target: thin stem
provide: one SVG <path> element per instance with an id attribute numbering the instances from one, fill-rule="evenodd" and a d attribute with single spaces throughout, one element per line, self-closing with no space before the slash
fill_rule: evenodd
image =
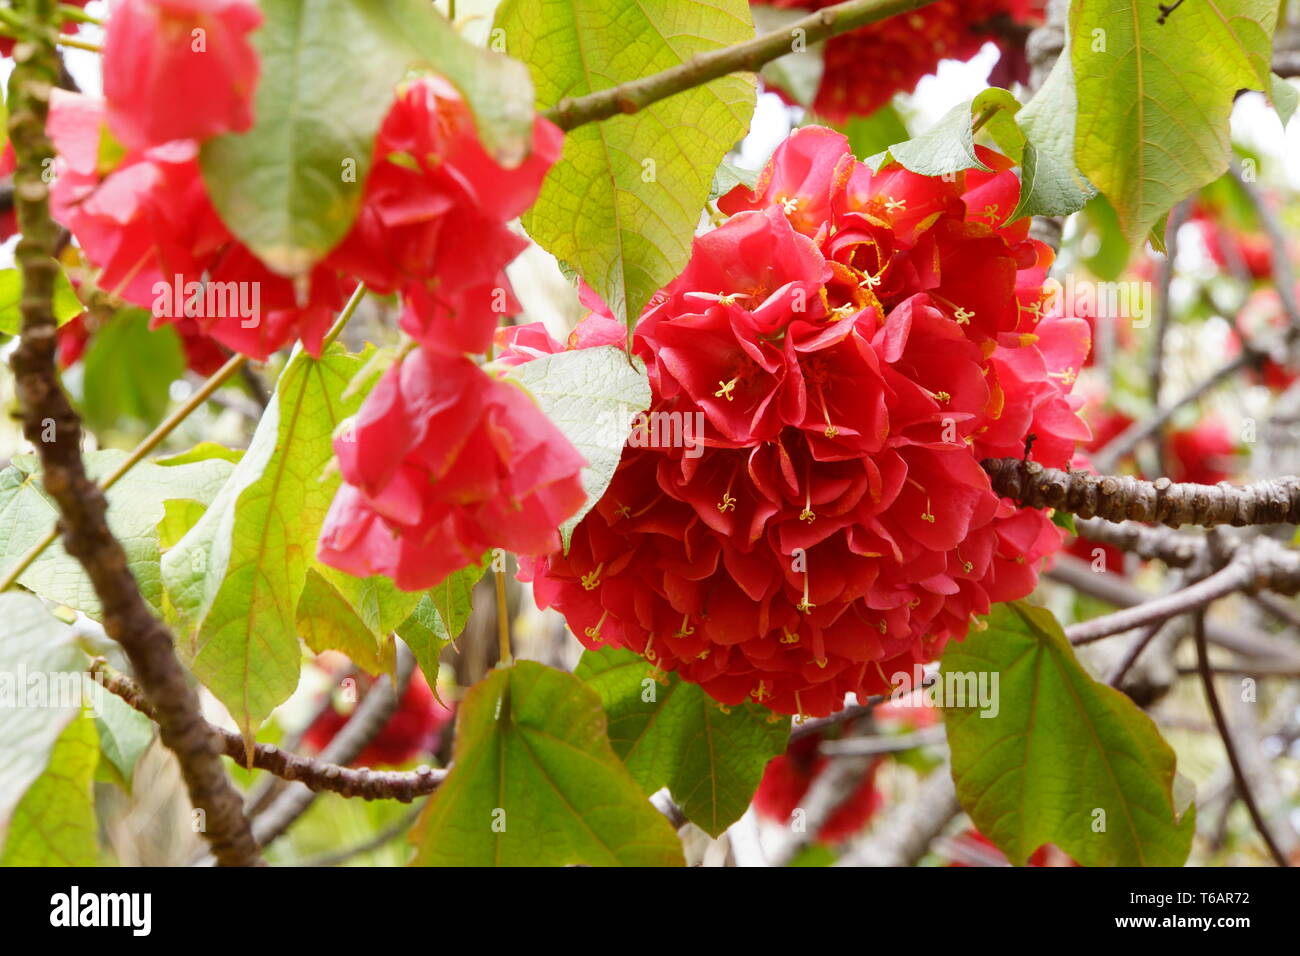
<path id="1" fill-rule="evenodd" d="M 507 665 L 512 662 L 510 619 L 506 597 L 505 571 L 495 571 L 496 599 L 500 664 Z"/>
<path id="2" fill-rule="evenodd" d="M 1253 822 L 1275 863 L 1280 867 L 1288 867 L 1289 863 L 1274 839 L 1259 809 L 1249 782 L 1242 766 L 1214 685 L 1214 677 L 1210 666 L 1203 611 L 1194 616 L 1193 630 L 1197 652 L 1198 666 L 1208 705 L 1226 752 L 1236 784 L 1237 791 L 1245 804 Z"/>
<path id="3" fill-rule="evenodd" d="M 366 294 L 367 290 L 363 284 L 359 284 L 347 302 L 334 323 L 323 338 L 321 345 L 322 352 L 336 340 L 348 322 L 352 317 L 360 303 Z"/>
<path id="4" fill-rule="evenodd" d="M 65 47 L 80 49 L 96 53 L 102 53 L 102 49 L 100 45 L 71 35 L 60 35 L 57 40 L 58 44 Z"/>

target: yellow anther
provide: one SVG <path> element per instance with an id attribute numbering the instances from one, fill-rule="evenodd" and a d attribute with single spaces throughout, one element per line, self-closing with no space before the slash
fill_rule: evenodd
<path id="1" fill-rule="evenodd" d="M 888 623 L 883 619 L 878 622 L 877 627 L 881 634 L 888 634 Z"/>
<path id="2" fill-rule="evenodd" d="M 780 639 L 780 642 L 784 644 L 794 644 L 798 643 L 800 639 L 797 633 L 792 633 L 783 630 L 783 635 Z"/>
<path id="3" fill-rule="evenodd" d="M 734 401 L 733 390 L 738 382 L 738 378 L 734 378 L 727 382 L 718 381 L 720 388 L 714 392 L 714 397 L 722 397 L 729 401 Z"/>
<path id="4" fill-rule="evenodd" d="M 894 212 L 898 210 L 902 210 L 906 208 L 906 200 L 896 200 L 892 197 L 886 197 L 886 201 L 884 205 L 885 210 L 889 212 Z"/>
<path id="5" fill-rule="evenodd" d="M 1063 384 L 1068 386 L 1073 384 L 1077 379 L 1077 372 L 1071 367 L 1067 367 L 1062 373 L 1049 373 L 1049 377 L 1057 378 L 1061 380 Z"/>
<path id="6" fill-rule="evenodd" d="M 618 518 L 625 518 L 630 516 L 631 510 L 629 506 L 625 505 L 621 505 L 615 512 Z"/>
<path id="7" fill-rule="evenodd" d="M 882 277 L 879 275 L 870 275 L 865 275 L 862 281 L 857 284 L 859 288 L 865 287 L 872 288 L 878 287 L 882 281 Z"/>
<path id="8" fill-rule="evenodd" d="M 973 563 L 966 560 L 963 564 L 963 569 L 964 573 L 969 574 L 973 572 Z"/>
<path id="9" fill-rule="evenodd" d="M 673 636 L 680 637 L 685 637 L 695 633 L 695 629 L 689 625 L 689 615 L 684 615 L 680 630 Z"/>
<path id="10" fill-rule="evenodd" d="M 603 568 L 603 561 L 597 568 L 580 578 L 580 582 L 584 588 L 589 591 L 593 590 L 599 586 L 599 577 L 600 573 Z"/>
<path id="11" fill-rule="evenodd" d="M 823 669 L 827 666 L 828 662 L 825 658 L 817 658 L 813 661 L 818 667 Z"/>
<path id="12" fill-rule="evenodd" d="M 969 324 L 971 319 L 975 316 L 976 312 L 967 310 L 963 307 L 959 307 L 954 314 L 955 321 L 960 325 L 965 325 Z"/>
<path id="13" fill-rule="evenodd" d="M 695 656 L 697 660 L 704 660 L 708 658 L 710 653 L 710 649 L 706 648 Z"/>
<path id="14" fill-rule="evenodd" d="M 760 702 L 772 696 L 770 691 L 765 688 L 765 682 L 760 681 L 755 689 L 751 691 L 749 696 L 756 701 Z"/>
<path id="15" fill-rule="evenodd" d="M 778 197 L 777 201 L 781 206 L 784 213 L 788 216 L 793 214 L 798 209 L 799 201 L 797 197 Z"/>
<path id="16" fill-rule="evenodd" d="M 946 391 L 940 391 L 934 394 L 935 399 L 942 404 L 945 404 L 951 401 L 951 394 Z"/>
<path id="17" fill-rule="evenodd" d="M 804 613 L 810 613 L 812 609 L 817 605 L 810 603 L 808 596 L 806 594 L 799 604 L 796 606 L 798 610 Z"/>
<path id="18" fill-rule="evenodd" d="M 998 204 L 987 204 L 980 215 L 989 219 L 990 223 L 997 221 L 1000 215 Z"/>
<path id="19" fill-rule="evenodd" d="M 720 513 L 724 513 L 735 510 L 736 499 L 728 493 L 724 492 L 723 498 L 716 506 Z"/>
<path id="20" fill-rule="evenodd" d="M 799 514 L 799 519 L 810 524 L 816 519 L 816 514 L 807 507 Z"/>
<path id="21" fill-rule="evenodd" d="M 922 520 L 932 524 L 936 522 L 936 516 L 928 511 L 921 513 L 920 518 Z"/>
<path id="22" fill-rule="evenodd" d="M 838 435 L 838 429 L 834 426 L 828 424 L 824 432 L 825 437 L 832 439 Z"/>

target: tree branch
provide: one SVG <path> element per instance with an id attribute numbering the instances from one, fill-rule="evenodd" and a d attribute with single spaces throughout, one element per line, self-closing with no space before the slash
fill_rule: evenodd
<path id="1" fill-rule="evenodd" d="M 223 753 L 242 767 L 260 769 L 289 781 L 298 781 L 314 792 L 329 791 L 348 797 L 359 797 L 366 800 L 392 799 L 408 803 L 437 789 L 450 771 L 423 767 L 411 772 L 376 771 L 365 768 L 352 768 L 291 753 L 273 745 L 255 744 L 251 766 L 243 738 L 240 734 L 205 723 L 206 730 L 218 738 Z M 157 722 L 158 715 L 137 684 L 126 675 L 111 673 L 102 659 L 91 663 L 90 674 L 99 684 L 138 711 Z"/>
<path id="2" fill-rule="evenodd" d="M 1085 518 L 1099 517 L 1116 522 L 1127 520 L 1161 523 L 1174 527 L 1187 524 L 1211 527 L 1218 525 L 1243 526 L 1277 524 L 1300 524 L 1300 477 L 1268 479 L 1244 486 L 1175 483 L 1164 477 L 1150 482 L 1129 476 L 1105 476 L 1047 468 L 1036 462 L 1008 458 L 984 460 L 981 464 L 989 475 L 994 491 L 1026 507 L 1059 509 Z"/>
<path id="3" fill-rule="evenodd" d="M 48 187 L 42 176 L 55 154 L 45 130 L 50 94 L 58 80 L 58 61 L 54 46 L 54 5 L 48 0 L 30 0 L 24 11 L 30 18 L 30 34 L 16 45 L 9 132 L 17 160 L 14 191 L 21 234 L 15 253 L 23 281 L 21 342 L 11 358 L 25 435 L 39 452 L 45 489 L 58 506 L 66 551 L 83 565 L 101 602 L 105 632 L 123 647 L 157 715 L 163 743 L 176 754 L 192 804 L 205 813 L 204 834 L 222 865 L 250 865 L 259 862 L 259 852 L 242 809 L 242 800 L 225 773 L 210 727 L 200 716 L 199 703 L 174 652 L 172 634 L 153 615 L 141 595 L 122 547 L 107 527 L 105 495 L 86 474 L 80 451 L 82 436 L 80 421 L 60 386 L 56 368 L 56 322 L 52 307 L 54 283 L 60 269 L 54 255 L 58 232 L 49 214 Z"/>
<path id="4" fill-rule="evenodd" d="M 1287 867 L 1289 863 L 1277 844 L 1261 813 L 1241 763 L 1214 686 L 1214 678 L 1210 667 L 1203 612 L 1195 615 L 1193 630 L 1197 650 L 1198 666 L 1208 705 L 1223 743 L 1236 784 L 1236 788 L 1269 852 L 1278 866 Z"/>
<path id="5" fill-rule="evenodd" d="M 792 53 L 792 40 L 801 29 L 803 41 L 810 46 L 824 39 L 927 5 L 933 0 L 850 0 L 823 9 L 750 41 L 699 54 L 679 66 L 576 98 L 565 98 L 542 114 L 565 131 L 620 114 L 632 114 L 660 100 L 734 72 L 755 72 L 766 63 Z"/>

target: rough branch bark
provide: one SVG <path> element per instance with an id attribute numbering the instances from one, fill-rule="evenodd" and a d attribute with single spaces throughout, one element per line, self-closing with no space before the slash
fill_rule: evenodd
<path id="1" fill-rule="evenodd" d="M 1130 477 L 1103 476 L 1046 468 L 1035 462 L 1011 458 L 983 460 L 982 464 L 997 493 L 1030 508 L 1056 508 L 1085 518 L 1098 517 L 1114 522 L 1132 520 L 1170 525 L 1239 526 L 1300 523 L 1300 478 L 1290 477 L 1264 480 L 1245 486 L 1174 483 L 1163 477 L 1153 482 Z"/>
<path id="2" fill-rule="evenodd" d="M 65 547 L 85 568 L 103 608 L 105 631 L 123 647 L 156 713 L 163 743 L 176 754 L 193 805 L 205 812 L 204 834 L 222 865 L 250 865 L 259 862 L 259 852 L 242 809 L 242 801 L 226 775 L 214 737 L 200 715 L 198 699 L 174 653 L 171 633 L 151 614 L 128 567 L 123 548 L 107 527 L 105 496 L 87 476 L 81 459 L 81 423 L 61 388 L 55 366 L 56 322 L 52 307 L 54 284 L 59 268 L 53 254 L 57 233 L 48 211 L 48 186 L 42 175 L 53 159 L 53 147 L 45 133 L 49 96 L 59 77 L 53 38 L 54 5 L 48 0 L 31 0 L 23 6 L 32 26 L 32 37 L 16 44 L 9 132 L 16 155 L 15 196 L 21 236 L 15 254 L 23 278 L 21 343 L 11 358 L 25 435 L 40 454 L 45 488 L 58 506 Z"/>
<path id="3" fill-rule="evenodd" d="M 792 41 L 798 29 L 803 31 L 802 37 L 807 46 L 867 24 L 927 5 L 933 0 L 849 0 L 821 10 L 747 42 L 700 54 L 679 66 L 577 98 L 565 98 L 543 114 L 562 129 L 568 131 L 585 124 L 618 115 L 635 113 L 657 101 L 734 72 L 756 71 L 766 63 L 792 52 Z"/>
<path id="4" fill-rule="evenodd" d="M 267 771 L 286 780 L 300 782 L 313 791 L 331 791 L 346 797 L 359 797 L 366 800 L 393 799 L 408 803 L 437 789 L 450 771 L 424 767 L 412 772 L 376 771 L 365 768 L 351 768 L 294 754 L 271 745 L 256 744 L 251 767 Z M 127 676 L 109 673 L 100 661 L 91 666 L 91 674 L 105 689 L 119 697 L 129 705 L 154 720 L 159 719 L 156 710 L 145 698 L 139 686 Z M 224 754 L 246 769 L 249 765 L 244 739 L 237 733 L 206 724 L 208 731 L 219 739 Z"/>

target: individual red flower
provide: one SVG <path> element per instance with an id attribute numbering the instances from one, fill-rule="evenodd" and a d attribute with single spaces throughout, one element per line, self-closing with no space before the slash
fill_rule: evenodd
<path id="1" fill-rule="evenodd" d="M 110 11 L 103 48 L 103 82 L 108 124 L 115 137 L 129 149 L 142 150 L 174 140 L 203 140 L 226 132 L 247 130 L 253 123 L 252 97 L 258 80 L 259 62 L 248 35 L 264 21 L 258 5 L 250 0 L 117 0 Z"/>
<path id="2" fill-rule="evenodd" d="M 570 549 L 520 564 L 541 606 L 557 606 L 586 647 L 623 646 L 701 686 L 725 706 L 752 698 L 781 713 L 827 714 L 853 693 L 861 697 L 890 689 L 892 675 L 935 658 L 949 639 L 960 639 L 992 603 L 1026 596 L 1035 586 L 1039 564 L 1060 546 L 1062 532 L 1040 511 L 1019 510 L 993 493 L 980 459 L 1024 455 L 1026 435 L 1034 433 L 1033 459 L 1063 468 L 1088 434 L 1068 393 L 1090 345 L 1085 321 L 1042 314 L 1049 250 L 1027 237 L 1028 222 L 999 225 L 1017 202 L 1019 185 L 1007 159 L 982 151 L 993 172 L 969 171 L 950 183 L 890 167 L 875 174 L 853 159 L 843 135 L 807 126 L 780 146 L 754 192 L 735 190 L 718 203 L 733 218 L 698 238 L 684 273 L 654 297 L 636 327 L 635 349 L 648 365 L 655 415 L 703 416 L 704 449 L 630 444 L 606 493 L 575 530 Z"/>
<path id="3" fill-rule="evenodd" d="M 824 734 L 812 733 L 792 740 L 785 753 L 775 757 L 769 762 L 753 799 L 754 810 L 761 816 L 778 823 L 788 822 L 815 780 L 829 763 L 830 758 L 819 753 L 819 747 L 824 738 Z M 859 785 L 835 809 L 815 835 L 817 841 L 824 844 L 838 843 L 860 832 L 871 818 L 884 804 L 883 796 L 875 787 L 876 773 L 882 761 L 877 758 L 870 766 Z"/>
<path id="4" fill-rule="evenodd" d="M 487 549 L 499 547 L 521 554 L 545 553 L 559 546 L 558 526 L 577 511 L 586 499 L 578 475 L 585 461 L 522 389 L 492 376 L 467 358 L 417 348 L 393 364 L 366 398 L 353 427 L 334 440 L 344 481 L 324 522 L 317 556 L 326 563 L 360 577 L 385 573 L 406 591 L 429 588 L 456 570 L 479 562 Z"/>
<path id="5" fill-rule="evenodd" d="M 401 766 L 421 756 L 438 751 L 442 731 L 453 719 L 455 712 L 438 701 L 420 670 L 416 669 L 398 706 L 385 725 L 351 764 L 366 767 Z M 320 753 L 348 722 L 349 716 L 332 706 L 318 716 L 304 733 L 303 742 L 310 751 Z"/>
<path id="6" fill-rule="evenodd" d="M 1172 432 L 1168 438 L 1170 478 L 1177 482 L 1209 484 L 1230 480 L 1235 470 L 1236 447 L 1229 429 L 1223 421 L 1217 418 L 1208 418 L 1189 429 Z"/>
<path id="7" fill-rule="evenodd" d="M 824 71 L 812 108 L 816 115 L 841 124 L 851 115 L 869 115 L 887 103 L 897 92 L 911 93 L 922 77 L 935 71 L 941 59 L 967 60 L 976 54 L 990 39 L 1004 49 L 1001 75 L 990 80 L 1007 87 L 1027 71 L 1023 52 L 995 30 L 999 20 L 1007 19 L 1018 24 L 1041 21 L 1044 0 L 938 0 L 919 9 L 890 17 L 829 39 L 824 46 Z M 754 6 L 817 10 L 840 0 L 754 0 Z M 786 91 L 776 90 L 782 97 L 793 103 Z"/>
<path id="8" fill-rule="evenodd" d="M 555 125 L 540 117 L 535 120 L 531 154 L 522 164 L 509 170 L 497 164 L 478 140 L 471 111 L 454 88 L 439 78 L 423 78 L 409 84 L 398 96 L 377 137 L 374 166 L 367 180 L 362 209 L 351 232 L 327 259 L 327 264 L 359 279 L 377 293 L 403 293 L 406 307 L 401 320 L 402 329 L 428 347 L 459 353 L 484 353 L 502 316 L 519 311 L 503 270 L 526 247 L 527 241 L 507 226 L 534 201 L 548 169 L 559 156 L 563 135 Z"/>

